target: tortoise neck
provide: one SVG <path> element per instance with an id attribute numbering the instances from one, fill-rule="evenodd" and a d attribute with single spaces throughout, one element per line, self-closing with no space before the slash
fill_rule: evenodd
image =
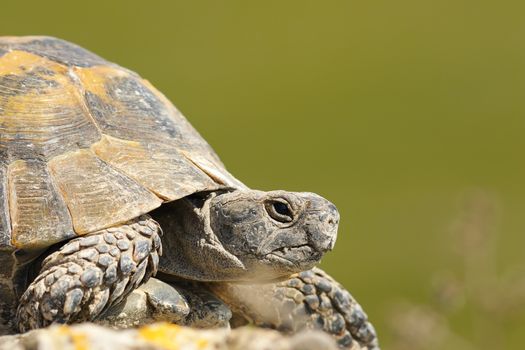
<path id="1" fill-rule="evenodd" d="M 166 275 L 172 275 L 190 280 L 215 281 L 234 280 L 245 268 L 238 258 L 226 251 L 210 227 L 210 204 L 212 199 L 221 193 L 206 193 L 187 197 L 164 205 L 150 214 L 159 223 L 164 233 L 162 239 L 164 253 L 160 260 L 159 271 Z"/>

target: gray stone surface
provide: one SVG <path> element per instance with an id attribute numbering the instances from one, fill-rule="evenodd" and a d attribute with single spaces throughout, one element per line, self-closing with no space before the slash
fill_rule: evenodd
<path id="1" fill-rule="evenodd" d="M 204 330 L 185 327 L 164 323 L 159 323 L 137 329 L 115 330 L 92 324 L 81 324 L 70 326 L 57 326 L 31 331 L 21 335 L 0 337 L 0 350 L 116 350 L 136 350 L 140 349 L 151 350 L 283 350 L 337 350 L 337 345 L 329 336 L 321 332 L 312 331 L 301 333 L 291 336 L 287 336 L 275 331 L 249 327 L 243 327 L 233 330 L 223 329 Z M 361 349 L 355 346 L 352 350 Z"/>

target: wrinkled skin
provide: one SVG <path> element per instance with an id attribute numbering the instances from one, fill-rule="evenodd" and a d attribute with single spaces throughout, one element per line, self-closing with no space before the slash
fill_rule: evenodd
<path id="1" fill-rule="evenodd" d="M 161 260 L 159 270 L 165 275 L 203 281 L 233 281 L 268 280 L 280 279 L 294 273 L 312 268 L 320 260 L 324 253 L 332 249 L 336 239 L 339 215 L 334 205 L 316 194 L 279 191 L 266 192 L 249 190 L 230 192 L 195 195 L 164 206 L 151 214 L 164 230 L 164 255 Z"/>

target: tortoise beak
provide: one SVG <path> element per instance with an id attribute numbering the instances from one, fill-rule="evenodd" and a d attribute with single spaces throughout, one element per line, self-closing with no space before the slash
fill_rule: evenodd
<path id="1" fill-rule="evenodd" d="M 334 248 L 337 237 L 338 228 L 340 217 L 339 213 L 335 205 L 322 197 L 312 193 L 304 193 L 304 196 L 308 198 L 308 204 L 306 209 L 306 213 L 309 217 L 306 228 L 310 244 L 319 252 L 324 253 L 330 251 Z"/>

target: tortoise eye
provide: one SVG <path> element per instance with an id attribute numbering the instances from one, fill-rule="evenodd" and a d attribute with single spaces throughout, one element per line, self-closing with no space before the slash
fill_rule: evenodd
<path id="1" fill-rule="evenodd" d="M 277 200 L 273 199 L 266 202 L 265 205 L 266 210 L 271 218 L 279 222 L 283 223 L 287 223 L 292 222 L 294 218 L 292 210 L 290 206 L 286 201 L 282 200 Z"/>

